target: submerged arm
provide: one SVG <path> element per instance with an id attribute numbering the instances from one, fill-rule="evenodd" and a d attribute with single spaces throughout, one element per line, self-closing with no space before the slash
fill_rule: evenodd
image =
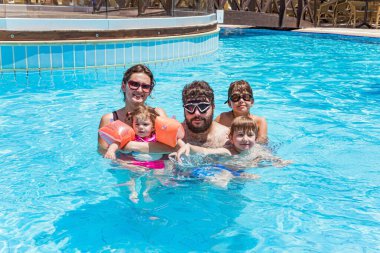
<path id="1" fill-rule="evenodd" d="M 119 148 L 120 143 L 112 143 L 108 148 L 106 153 L 105 153 L 104 157 L 110 159 L 116 159 L 116 152 Z"/>
<path id="2" fill-rule="evenodd" d="M 209 155 L 231 155 L 231 153 L 228 149 L 224 148 L 206 148 L 198 146 L 192 145 L 190 145 L 190 149 L 191 153 L 199 153 Z"/>
<path id="3" fill-rule="evenodd" d="M 259 151 L 256 156 L 253 160 L 254 162 L 259 163 L 263 161 L 265 161 L 270 162 L 273 166 L 278 167 L 284 167 L 294 162 L 290 160 L 283 160 L 283 159 L 279 157 L 274 155 L 271 151 L 266 148 L 264 147 L 266 146 L 261 146 L 261 149 L 259 145 L 257 147 L 258 152 Z"/>
<path id="4" fill-rule="evenodd" d="M 123 150 L 128 151 L 133 151 L 143 153 L 170 153 L 174 151 L 175 151 L 175 149 L 171 147 L 161 143 L 157 142 L 149 142 L 151 143 L 146 142 L 142 142 L 130 141 L 123 149 Z"/>

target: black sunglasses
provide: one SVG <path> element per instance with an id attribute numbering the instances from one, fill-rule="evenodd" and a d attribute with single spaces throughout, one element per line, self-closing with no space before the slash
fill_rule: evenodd
<path id="1" fill-rule="evenodd" d="M 242 97 L 244 101 L 251 101 L 253 99 L 252 95 L 248 94 L 232 94 L 229 99 L 229 100 L 233 102 L 238 102 Z M 226 103 L 229 101 L 224 102 Z"/>
<path id="2" fill-rule="evenodd" d="M 190 114 L 194 114 L 196 109 L 202 114 L 206 112 L 210 108 L 211 104 L 212 103 L 205 102 L 201 102 L 199 103 L 188 103 L 183 106 L 188 113 Z"/>
<path id="3" fill-rule="evenodd" d="M 129 88 L 132 90 L 137 90 L 141 87 L 143 92 L 148 93 L 151 91 L 152 87 L 152 85 L 143 83 L 140 83 L 135 81 L 129 80 L 127 83 Z"/>

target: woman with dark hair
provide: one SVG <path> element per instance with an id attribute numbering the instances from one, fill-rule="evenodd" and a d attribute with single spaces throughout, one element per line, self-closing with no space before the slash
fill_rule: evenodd
<path id="1" fill-rule="evenodd" d="M 142 64 L 138 64 L 129 68 L 124 74 L 122 82 L 121 88 L 124 98 L 125 106 L 111 113 L 104 114 L 101 119 L 99 126 L 100 128 L 108 124 L 113 121 L 119 120 L 131 126 L 132 126 L 132 119 L 129 114 L 136 109 L 140 105 L 145 104 L 146 99 L 151 93 L 155 85 L 155 81 L 152 73 L 149 68 Z M 108 143 L 98 136 L 98 144 L 100 148 L 105 149 L 108 147 Z M 167 116 L 164 110 L 160 108 L 154 108 L 158 115 L 167 117 Z"/>

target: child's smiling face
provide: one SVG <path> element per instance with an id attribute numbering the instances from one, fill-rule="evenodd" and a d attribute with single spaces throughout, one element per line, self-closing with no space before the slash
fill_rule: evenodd
<path id="1" fill-rule="evenodd" d="M 237 130 L 239 131 L 235 131 L 230 138 L 231 143 L 233 144 L 237 152 L 238 150 L 239 154 L 241 152 L 250 150 L 255 144 L 256 135 L 255 134 L 253 131 L 249 131 Z"/>

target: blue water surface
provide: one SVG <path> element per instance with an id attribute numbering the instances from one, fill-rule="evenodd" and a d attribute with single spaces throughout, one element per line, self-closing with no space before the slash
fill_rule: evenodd
<path id="1" fill-rule="evenodd" d="M 150 65 L 158 81 L 149 105 L 162 107 L 169 114 L 183 120 L 181 92 L 184 85 L 194 80 L 207 80 L 214 88 L 216 103 L 215 116 L 230 109 L 224 103 L 230 81 L 246 79 L 254 89 L 255 103 L 252 113 L 266 117 L 269 127 L 270 144 L 280 157 L 294 162 L 285 168 L 270 167 L 249 169 L 249 173 L 261 174 L 260 180 L 243 181 L 233 180 L 226 190 L 198 180 L 178 180 L 173 184 L 161 185 L 151 191 L 152 202 L 142 199 L 136 204 L 129 201 L 127 187 L 116 186 L 129 178 L 131 173 L 97 153 L 97 129 L 101 115 L 123 106 L 122 96 L 119 92 L 124 68 L 108 69 L 22 73 L 2 73 L 0 77 L 0 193 L 0 252 L 380 252 L 380 160 L 378 155 L 380 143 L 380 40 L 330 35 L 315 35 L 263 30 L 235 30 L 225 29 L 221 31 L 219 49 L 215 55 L 181 62 Z M 145 182 L 146 176 L 136 181 L 140 189 Z"/>

